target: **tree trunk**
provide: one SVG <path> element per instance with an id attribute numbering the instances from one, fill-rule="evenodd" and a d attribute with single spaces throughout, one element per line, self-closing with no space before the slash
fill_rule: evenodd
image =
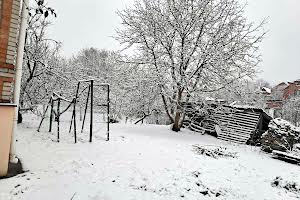
<path id="1" fill-rule="evenodd" d="M 180 127 L 182 127 L 186 116 L 186 111 L 185 113 L 186 109 L 187 108 L 183 107 L 183 114 L 182 119 L 180 123 Z M 189 102 L 190 98 L 190 95 L 188 94 L 186 99 L 185 102 L 186 107 L 187 106 Z"/>
<path id="2" fill-rule="evenodd" d="M 177 103 L 175 116 L 174 123 L 172 129 L 172 130 L 176 132 L 180 131 L 181 125 L 180 120 L 182 111 L 181 102 L 183 90 L 181 89 L 179 89 L 177 99 Z"/>
<path id="3" fill-rule="evenodd" d="M 179 124 L 180 120 L 181 114 L 177 109 L 175 116 L 174 124 L 173 125 L 172 130 L 176 132 L 180 131 L 181 126 L 180 128 L 180 122 Z"/>

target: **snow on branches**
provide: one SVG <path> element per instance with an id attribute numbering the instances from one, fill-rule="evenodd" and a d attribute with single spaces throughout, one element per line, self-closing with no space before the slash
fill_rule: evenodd
<path id="1" fill-rule="evenodd" d="M 257 65 L 260 61 L 260 55 L 258 51 L 259 44 L 262 40 L 265 33 L 262 30 L 263 22 L 257 26 L 252 23 L 248 23 L 244 15 L 243 7 L 235 0 L 204 0 L 188 1 L 146 0 L 144 1 L 136 1 L 133 7 L 124 10 L 118 13 L 122 20 L 123 28 L 117 31 L 118 35 L 117 39 L 126 48 L 131 48 L 135 50 L 135 55 L 132 57 L 131 62 L 146 66 L 157 78 L 157 84 L 160 89 L 160 93 L 165 110 L 171 122 L 174 123 L 173 130 L 177 131 L 180 130 L 180 121 L 183 117 L 182 102 L 189 102 L 200 92 L 204 92 L 215 91 L 239 79 L 247 77 L 251 77 L 255 74 Z"/>

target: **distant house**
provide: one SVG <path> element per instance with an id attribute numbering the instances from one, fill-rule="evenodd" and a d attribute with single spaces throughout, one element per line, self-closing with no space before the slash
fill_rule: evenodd
<path id="1" fill-rule="evenodd" d="M 283 82 L 280 83 L 272 88 L 273 92 L 274 90 L 277 91 L 282 91 L 289 85 L 287 83 Z"/>
<path id="2" fill-rule="evenodd" d="M 270 95 L 272 90 L 271 89 L 266 87 L 262 87 L 261 89 L 262 93 L 266 95 Z"/>
<path id="3" fill-rule="evenodd" d="M 283 104 L 283 100 L 279 99 L 270 99 L 266 101 L 266 111 L 268 111 L 268 114 L 274 118 L 279 117 L 280 117 L 281 113 L 281 111 Z"/>
<path id="4" fill-rule="evenodd" d="M 283 99 L 287 99 L 294 96 L 299 96 L 300 98 L 300 79 L 297 80 L 293 82 L 289 82 L 287 88 L 286 86 L 283 92 Z"/>
<path id="5" fill-rule="evenodd" d="M 292 97 L 299 96 L 300 98 L 300 79 L 297 80 L 293 82 L 284 83 L 286 82 L 284 82 L 280 83 L 274 87 L 272 88 L 271 92 L 266 99 L 266 109 L 272 117 L 280 117 L 282 108 L 283 104 L 284 106 L 284 101 Z"/>

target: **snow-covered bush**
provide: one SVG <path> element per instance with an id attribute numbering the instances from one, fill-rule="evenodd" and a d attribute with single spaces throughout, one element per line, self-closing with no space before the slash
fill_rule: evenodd
<path id="1" fill-rule="evenodd" d="M 61 70 L 61 64 L 63 59 L 60 55 L 60 51 L 61 43 L 53 39 L 48 37 L 47 33 L 52 22 L 49 13 L 56 16 L 53 9 L 47 6 L 47 7 L 42 3 L 38 3 L 38 5 L 29 3 L 31 4 L 27 8 L 30 14 L 28 20 L 28 26 L 26 30 L 26 38 L 24 50 L 23 62 L 22 79 L 20 95 L 20 110 L 25 112 L 29 110 L 38 115 L 41 114 L 38 109 L 38 105 L 46 103 L 49 99 L 54 89 L 61 87 L 61 83 L 67 80 Z M 43 1 L 35 1 L 38 2 L 45 2 Z"/>
<path id="2" fill-rule="evenodd" d="M 264 134 L 263 135 L 261 140 L 262 146 L 262 150 L 267 152 L 271 152 L 274 150 L 284 151 L 285 152 L 293 149 L 294 144 L 299 143 L 300 141 L 300 128 L 294 126 L 289 122 L 285 120 L 279 118 L 275 118 L 277 119 L 272 120 L 269 125 L 269 130 Z"/>

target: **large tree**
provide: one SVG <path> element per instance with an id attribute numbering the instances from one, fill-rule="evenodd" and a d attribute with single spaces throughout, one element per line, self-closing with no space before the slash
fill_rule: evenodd
<path id="1" fill-rule="evenodd" d="M 252 23 L 248 23 L 244 15 L 244 7 L 240 6 L 237 0 L 143 0 L 135 2 L 135 5 L 118 13 L 122 20 L 123 28 L 117 31 L 117 40 L 126 48 L 130 48 L 134 50 L 134 55 L 130 61 L 136 63 L 146 66 L 151 73 L 156 76 L 155 82 L 159 88 L 160 93 L 165 110 L 168 117 L 173 126 L 173 131 L 179 131 L 185 115 L 184 114 L 183 102 L 188 102 L 197 97 L 199 93 L 214 91 L 225 87 L 229 84 L 239 79 L 253 76 L 256 71 L 256 67 L 260 60 L 260 55 L 258 51 L 258 45 L 262 40 L 264 33 L 261 29 L 263 23 L 256 26 Z"/>
<path id="2" fill-rule="evenodd" d="M 26 43 L 24 48 L 24 52 L 21 90 L 20 97 L 20 102 L 22 109 L 26 109 L 34 110 L 38 104 L 45 103 L 45 101 L 51 94 L 54 87 L 61 82 L 62 75 L 59 72 L 59 63 L 61 58 L 59 55 L 59 51 L 60 43 L 48 37 L 47 36 L 47 30 L 51 23 L 51 17 L 56 15 L 51 7 L 46 6 L 45 2 L 41 0 L 37 0 L 32 5 L 27 7 L 29 13 L 28 26 L 26 30 Z"/>

